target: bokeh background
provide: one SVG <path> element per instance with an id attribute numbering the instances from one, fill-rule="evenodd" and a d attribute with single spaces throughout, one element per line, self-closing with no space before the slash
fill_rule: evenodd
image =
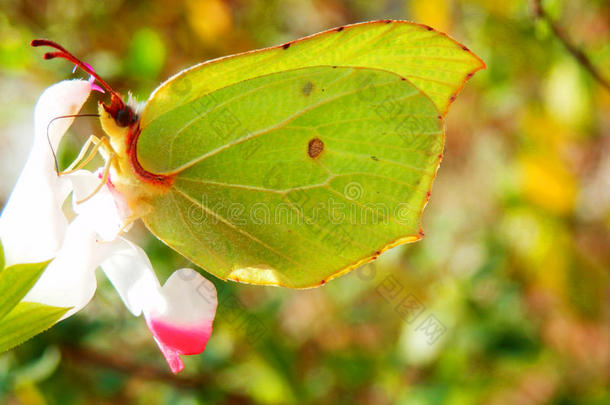
<path id="1" fill-rule="evenodd" d="M 446 154 L 423 219 L 426 239 L 385 252 L 377 262 L 314 290 L 298 291 L 219 282 L 220 306 L 212 337 L 204 354 L 186 358 L 186 371 L 172 377 L 142 319 L 130 315 L 105 277 L 99 277 L 99 290 L 87 309 L 9 353 L 0 354 L 0 403 L 5 404 L 400 404 L 610 404 L 610 92 L 602 87 L 563 46 L 544 21 L 535 18 L 530 1 L 440 0 L 244 0 L 124 1 L 0 0 L 0 201 L 6 201 L 27 154 L 33 132 L 32 109 L 39 94 L 52 83 L 72 76 L 69 63 L 41 60 L 42 52 L 27 45 L 36 36 L 54 39 L 84 59 L 121 93 L 130 89 L 143 101 L 163 79 L 194 63 L 219 56 L 272 45 L 346 23 L 385 18 L 408 19 L 431 25 L 464 43 L 487 62 L 488 69 L 477 74 L 454 103 L 448 117 Z M 543 2 L 546 11 L 572 41 L 583 49 L 601 74 L 610 77 L 610 3 L 602 0 L 555 0 Z M 143 227 L 135 227 L 130 236 L 145 245 L 161 280 L 187 262 L 148 234 Z M 68 162 L 89 134 L 102 132 L 95 119 L 80 118 L 62 144 L 61 161 Z M 82 111 L 95 112 L 95 100 L 91 100 Z"/>

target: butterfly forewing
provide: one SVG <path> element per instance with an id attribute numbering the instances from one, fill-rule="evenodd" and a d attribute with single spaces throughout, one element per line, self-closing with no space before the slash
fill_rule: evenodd
<path id="1" fill-rule="evenodd" d="M 431 98 L 443 116 L 466 80 L 479 70 L 484 68 L 485 64 L 467 48 L 446 35 L 424 25 L 401 21 L 387 20 L 362 23 L 337 28 L 279 46 L 221 58 L 194 66 L 176 75 L 160 86 L 151 96 L 142 114 L 141 126 L 146 127 L 168 112 L 217 89 L 248 79 L 272 73 L 304 67 L 325 65 L 349 66 L 384 69 L 405 77 Z"/>

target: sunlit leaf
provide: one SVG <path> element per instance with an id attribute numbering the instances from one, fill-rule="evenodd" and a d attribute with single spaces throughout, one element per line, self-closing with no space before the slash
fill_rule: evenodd
<path id="1" fill-rule="evenodd" d="M 10 349 L 18 345 L 49 328 L 66 313 L 69 308 L 60 308 L 48 306 L 38 303 L 22 302 L 13 308 L 11 312 L 0 321 L 0 353 Z"/>
<path id="2" fill-rule="evenodd" d="M 21 300 L 33 286 L 47 266 L 50 261 L 45 262 L 21 264 L 14 265 L 4 269 L 0 274 L 0 319 L 7 315 Z"/>

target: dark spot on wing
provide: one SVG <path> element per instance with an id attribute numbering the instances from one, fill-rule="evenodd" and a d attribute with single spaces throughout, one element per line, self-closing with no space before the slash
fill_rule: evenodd
<path id="1" fill-rule="evenodd" d="M 386 25 L 387 24 L 392 23 L 392 20 L 388 19 L 390 20 L 385 20 Z"/>
<path id="2" fill-rule="evenodd" d="M 289 48 L 291 45 L 291 43 L 286 43 L 282 45 L 282 47 L 284 50 Z"/>
<path id="3" fill-rule="evenodd" d="M 375 161 L 379 161 L 379 159 L 375 156 L 371 156 L 371 160 L 372 159 Z"/>
<path id="4" fill-rule="evenodd" d="M 309 141 L 308 146 L 308 156 L 314 159 L 318 157 L 322 152 L 324 149 L 324 143 L 318 138 L 314 138 Z"/>
<path id="5" fill-rule="evenodd" d="M 309 96 L 314 88 L 314 84 L 310 81 L 309 81 L 303 86 L 302 91 L 303 95 L 305 96 Z"/>
<path id="6" fill-rule="evenodd" d="M 425 30 L 431 31 L 435 30 L 431 27 L 426 25 L 423 26 L 427 29 Z"/>
<path id="7" fill-rule="evenodd" d="M 466 46 L 462 45 L 462 50 L 466 51 L 470 51 L 469 50 Z"/>
<path id="8" fill-rule="evenodd" d="M 343 26 L 339 27 L 335 30 L 338 32 L 340 32 L 344 30 L 346 28 Z"/>

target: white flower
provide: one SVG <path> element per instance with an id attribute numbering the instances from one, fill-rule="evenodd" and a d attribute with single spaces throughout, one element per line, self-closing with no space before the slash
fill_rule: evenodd
<path id="1" fill-rule="evenodd" d="M 80 204 L 74 203 L 90 194 L 101 181 L 99 175 L 83 170 L 67 175 L 57 176 L 51 148 L 56 151 L 62 137 L 70 126 L 74 118 L 57 119 L 47 128 L 53 118 L 78 113 L 92 90 L 92 83 L 81 80 L 59 82 L 48 88 L 41 96 L 35 108 L 35 137 L 30 155 L 14 189 L 0 217 L 0 238 L 4 247 L 6 265 L 53 260 L 23 300 L 59 307 L 71 307 L 62 319 L 82 309 L 91 299 L 96 289 L 95 269 L 100 267 L 117 290 L 128 309 L 136 316 L 143 314 L 147 324 L 173 372 L 179 372 L 184 366 L 179 355 L 199 354 L 203 351 L 211 333 L 217 304 L 216 291 L 214 285 L 192 269 L 182 269 L 173 273 L 162 287 L 157 279 L 148 258 L 141 248 L 118 235 L 129 213 L 123 198 L 108 182 L 91 198 Z M 62 206 L 71 191 L 75 217 L 70 223 L 66 218 Z"/>

